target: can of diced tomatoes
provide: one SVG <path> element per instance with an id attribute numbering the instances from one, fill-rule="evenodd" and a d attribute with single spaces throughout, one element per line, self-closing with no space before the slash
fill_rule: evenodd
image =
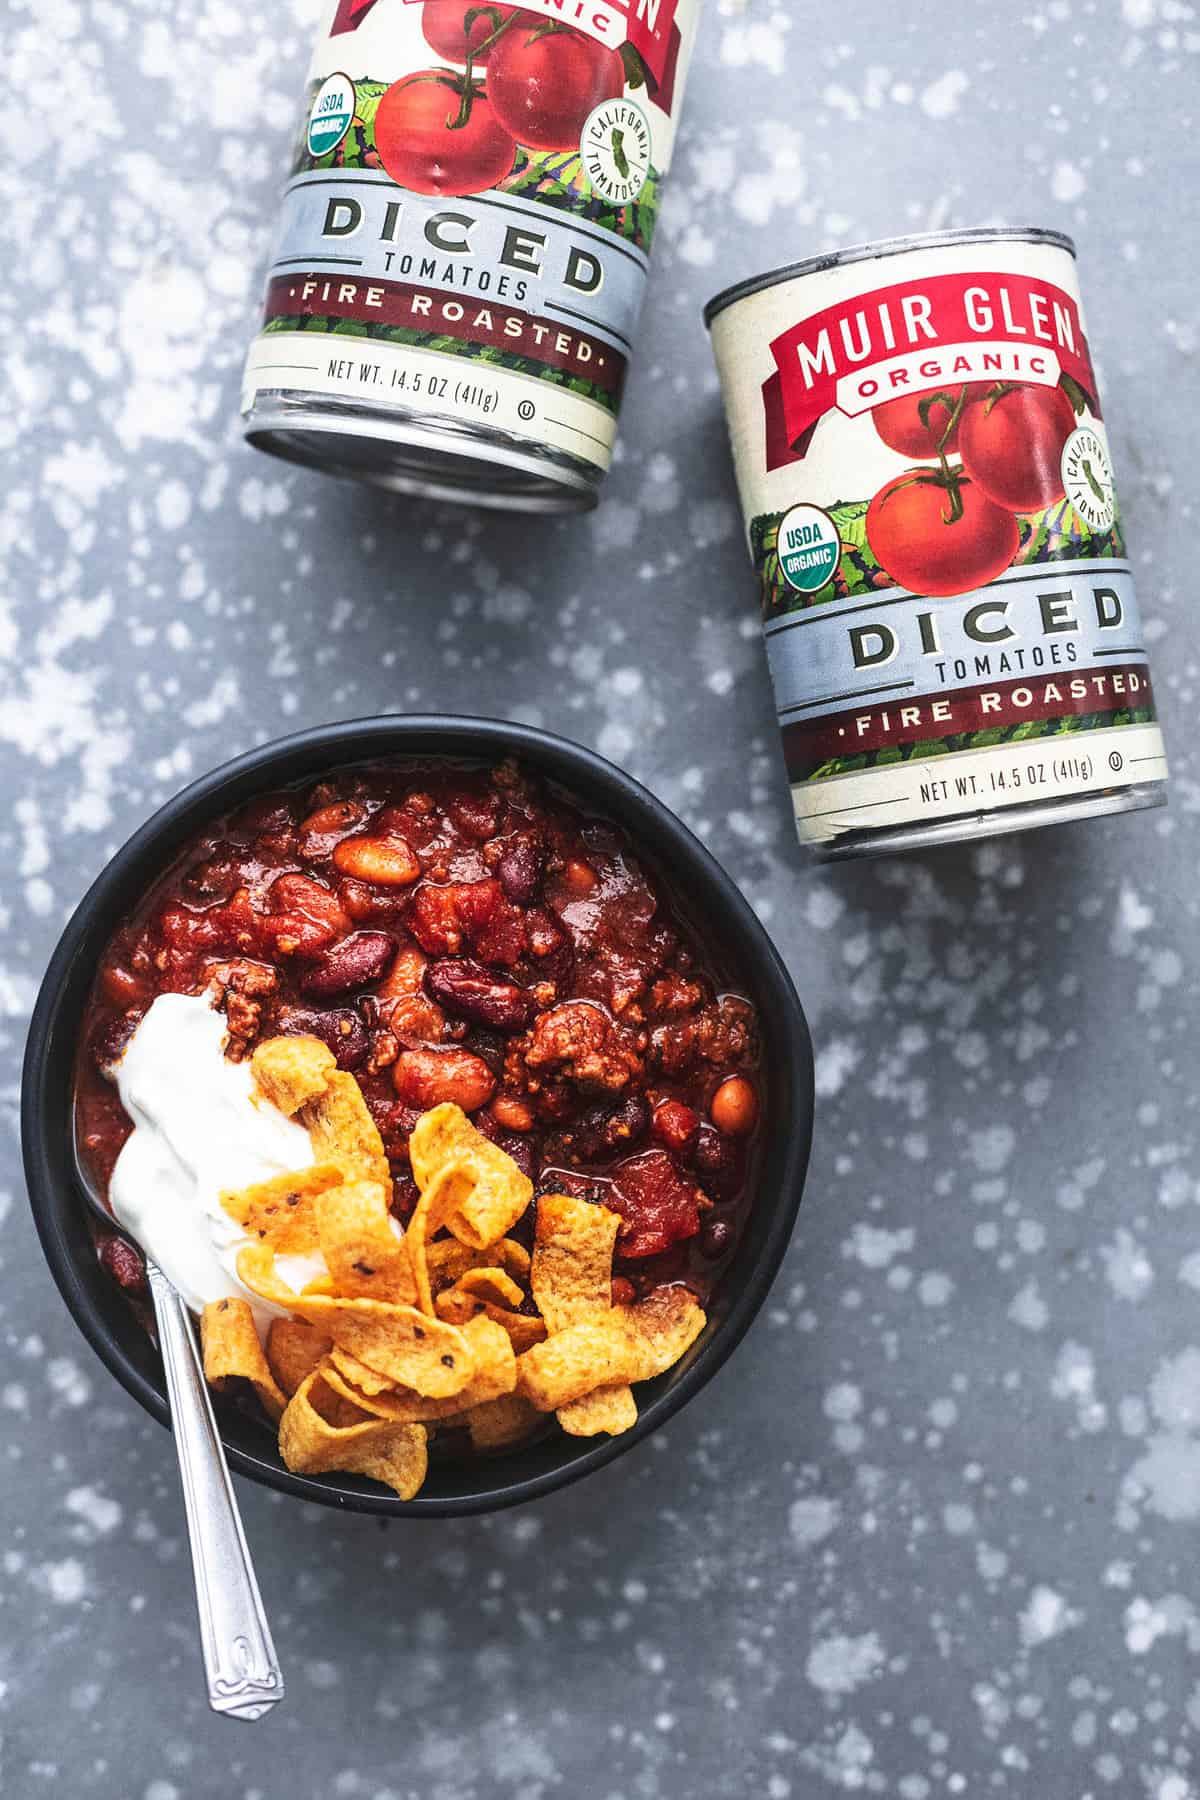
<path id="1" fill-rule="evenodd" d="M 609 466 L 701 0 L 529 0 L 521 7 L 470 0 L 336 0 L 314 55 L 280 234 L 267 281 L 264 321 L 246 362 L 242 398 L 246 436 L 260 448 L 335 473 L 430 497 L 547 512 L 592 507 Z"/>
<path id="2" fill-rule="evenodd" d="M 971 838 L 1165 803 L 1167 767 L 1079 291 L 1073 242 L 1050 230 L 984 229 L 899 239 L 825 256 L 744 283 L 718 296 L 706 311 L 724 391 L 800 838 L 830 860 Z"/>

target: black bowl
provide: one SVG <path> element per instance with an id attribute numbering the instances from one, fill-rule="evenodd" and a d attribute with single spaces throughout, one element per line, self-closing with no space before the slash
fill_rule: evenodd
<path id="1" fill-rule="evenodd" d="M 236 1471 L 301 1498 L 354 1511 L 388 1515 L 459 1515 L 493 1510 L 535 1498 L 601 1468 L 662 1425 L 703 1387 L 737 1346 L 765 1299 L 786 1250 L 800 1202 L 810 1152 L 813 1102 L 813 1061 L 806 1021 L 790 978 L 769 938 L 736 886 L 680 821 L 629 776 L 586 749 L 539 731 L 504 722 L 433 715 L 340 723 L 308 731 L 252 751 L 206 776 L 169 802 L 118 852 L 83 899 L 54 953 L 34 1011 L 24 1063 L 22 1130 L 25 1170 L 35 1221 L 52 1274 L 81 1331 L 116 1378 L 162 1424 L 170 1423 L 162 1367 L 152 1343 L 94 1253 L 73 1155 L 73 1071 L 81 1020 L 101 953 L 114 929 L 177 854 L 206 824 L 262 792 L 360 762 L 393 758 L 454 758 L 486 762 L 513 755 L 628 831 L 638 851 L 707 940 L 718 942 L 759 1010 L 764 1036 L 766 1143 L 754 1202 L 744 1236 L 714 1300 L 707 1329 L 683 1363 L 639 1390 L 638 1425 L 620 1438 L 584 1441 L 556 1433 L 507 1455 L 460 1462 L 433 1461 L 423 1493 L 407 1504 L 374 1484 L 351 1476 L 301 1477 L 284 1468 L 268 1425 L 218 1399 L 218 1418 L 231 1465 Z"/>

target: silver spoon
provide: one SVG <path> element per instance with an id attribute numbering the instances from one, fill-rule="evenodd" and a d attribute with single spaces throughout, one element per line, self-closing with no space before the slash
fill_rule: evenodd
<path id="1" fill-rule="evenodd" d="M 173 1433 L 183 1489 L 209 1704 L 216 1713 L 250 1721 L 260 1719 L 285 1697 L 284 1682 L 268 1624 L 214 1415 L 190 1312 L 177 1290 L 131 1235 L 121 1227 L 94 1188 L 76 1148 L 77 1173 L 90 1207 L 102 1218 L 107 1232 L 115 1232 L 138 1250 L 145 1263 L 167 1383 Z"/>

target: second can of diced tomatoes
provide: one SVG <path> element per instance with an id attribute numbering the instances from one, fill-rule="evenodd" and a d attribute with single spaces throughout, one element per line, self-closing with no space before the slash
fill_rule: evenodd
<path id="1" fill-rule="evenodd" d="M 756 277 L 717 297 L 708 310 L 731 430 L 799 835 L 827 859 L 893 852 L 1161 804 L 1166 800 L 1166 761 L 1070 240 L 1050 230 L 995 227 L 870 244 Z"/>
<path id="2" fill-rule="evenodd" d="M 281 235 L 268 277 L 264 323 L 247 359 L 242 401 L 247 437 L 260 447 L 302 462 L 428 496 L 547 511 L 590 506 L 609 465 L 664 177 L 669 165 L 700 0 L 534 0 L 522 7 L 459 0 L 338 0 L 314 56 Z"/>

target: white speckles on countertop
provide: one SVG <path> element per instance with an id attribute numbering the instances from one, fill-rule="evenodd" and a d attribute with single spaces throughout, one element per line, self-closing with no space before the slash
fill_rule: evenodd
<path id="1" fill-rule="evenodd" d="M 0 1249 L 0 1741 L 0 1791 L 33 1800 L 553 1800 L 811 1800 L 846 1792 L 915 1800 L 1199 1800 L 1200 1196 L 1197 977 L 1199 763 L 1186 734 L 1200 700 L 1194 589 L 1200 13 L 1178 0 L 1045 0 L 1021 11 L 710 0 L 616 467 L 599 513 L 549 524 L 412 505 L 266 461 L 240 444 L 235 401 L 318 4 L 249 11 L 218 0 L 167 10 L 143 0 L 16 0 L 8 21 L 3 316 L 7 478 L 0 522 L 0 1026 L 9 1210 Z M 309 722 L 406 707 L 498 713 L 564 731 L 617 756 L 683 814 L 734 872 L 786 955 L 814 1021 L 821 1103 L 810 1193 L 786 1268 L 757 1329 L 705 1396 L 656 1440 L 579 1488 L 511 1517 L 383 1528 L 240 1488 L 291 1691 L 286 1706 L 252 1731 L 214 1721 L 204 1710 L 177 1483 L 167 1440 L 94 1361 L 50 1286 L 20 1194 L 13 1103 L 24 1022 L 61 922 L 105 859 L 159 800 L 233 752 Z M 902 231 L 1005 220 L 1074 232 L 1176 777 L 1171 811 L 869 866 L 816 872 L 795 848 L 701 304 L 729 280 L 815 251 Z"/>

